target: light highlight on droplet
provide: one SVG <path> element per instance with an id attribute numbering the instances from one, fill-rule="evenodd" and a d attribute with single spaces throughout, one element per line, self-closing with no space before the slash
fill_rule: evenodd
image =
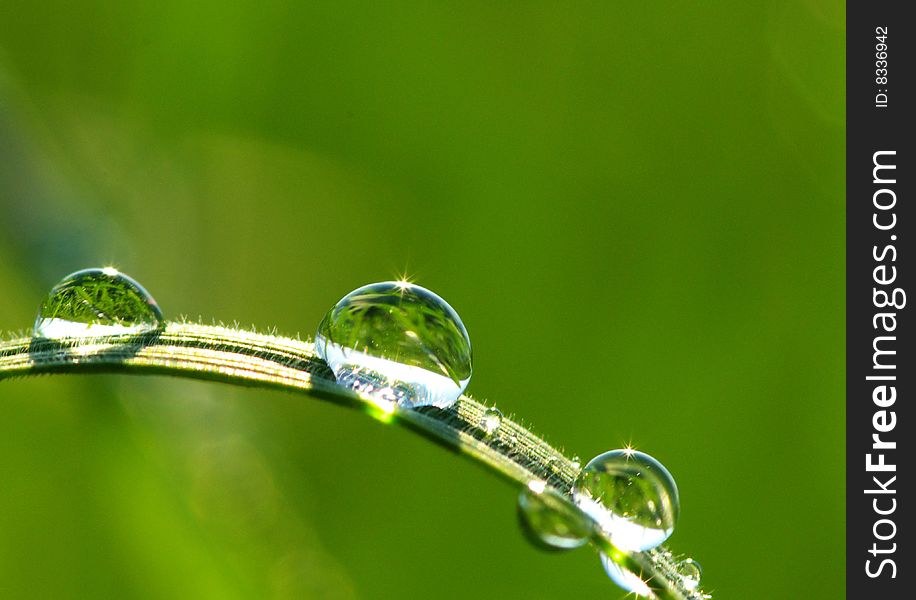
<path id="1" fill-rule="evenodd" d="M 602 564 L 609 578 L 620 587 L 626 591 L 642 597 L 651 598 L 656 598 L 656 596 L 652 591 L 647 582 L 637 574 L 617 564 L 609 557 L 603 553 L 600 553 Z"/>

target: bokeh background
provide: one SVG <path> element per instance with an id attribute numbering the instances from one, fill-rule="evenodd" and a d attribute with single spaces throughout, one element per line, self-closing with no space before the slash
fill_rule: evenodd
<path id="1" fill-rule="evenodd" d="M 1 0 L 0 5 L 0 331 L 27 329 L 44 292 L 60 277 L 78 268 L 113 264 L 144 283 L 170 318 L 186 315 L 309 335 L 327 309 L 353 287 L 406 274 L 443 295 L 463 316 L 475 348 L 475 374 L 468 391 L 522 417 L 553 442 L 584 458 L 629 442 L 663 460 L 679 481 L 683 517 L 669 545 L 703 564 L 705 585 L 720 598 L 838 598 L 844 592 L 844 6 L 836 1 L 589 3 L 509 2 L 359 3 Z M 497 598 L 621 597 L 590 550 L 548 555 L 526 545 L 515 524 L 515 490 L 477 467 L 408 432 L 302 396 L 163 378 L 119 376 L 57 376 L 0 383 L 0 595 L 7 598 Z"/>

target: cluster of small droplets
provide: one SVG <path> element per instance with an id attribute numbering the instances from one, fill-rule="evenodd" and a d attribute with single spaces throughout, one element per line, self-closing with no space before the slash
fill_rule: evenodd
<path id="1" fill-rule="evenodd" d="M 584 544 L 597 530 L 622 552 L 642 552 L 659 546 L 674 530 L 679 510 L 679 497 L 674 479 L 661 463 L 647 454 L 627 448 L 604 453 L 594 458 L 579 472 L 572 490 L 574 505 L 554 495 L 540 482 L 535 481 L 519 495 L 519 514 L 523 532 L 538 547 L 557 550 L 574 548 Z M 607 574 L 621 588 L 636 595 L 651 598 L 656 597 L 645 579 L 639 574 L 630 571 L 602 552 L 602 563 Z M 677 574 L 684 589 L 690 591 L 698 589 L 701 574 L 700 565 L 690 558 L 677 563 Z"/>
<path id="2" fill-rule="evenodd" d="M 430 404 L 444 409 L 452 404 L 467 384 L 471 371 L 470 341 L 458 315 L 443 299 L 427 289 L 405 282 L 387 282 L 360 287 L 341 299 L 326 315 L 316 333 L 316 349 L 333 370 L 339 383 L 375 400 L 403 409 Z M 621 551 L 646 551 L 659 545 L 673 532 L 679 509 L 678 492 L 674 480 L 663 465 L 649 455 L 629 449 L 603 453 L 581 468 L 579 456 L 572 459 L 572 467 L 580 472 L 573 487 L 574 506 L 537 480 L 521 492 L 518 501 L 519 520 L 527 537 L 540 546 L 563 550 L 583 545 L 591 535 L 593 525 Z M 649 588 L 640 578 L 619 568 L 614 561 L 605 558 L 605 569 L 619 585 L 645 596 Z M 502 424 L 503 414 L 493 406 L 482 413 L 478 426 L 485 438 L 494 437 Z M 698 576 L 685 565 L 684 587 L 691 590 L 698 585 Z M 519 441 L 512 430 L 502 433 L 498 443 L 514 448 Z"/>
<path id="3" fill-rule="evenodd" d="M 367 285 L 348 294 L 331 309 L 318 328 L 315 347 L 334 372 L 338 382 L 376 400 L 402 409 L 431 404 L 443 408 L 450 406 L 466 386 L 471 374 L 470 341 L 459 317 L 444 300 L 429 290 L 402 281 Z M 572 489 L 574 506 L 540 481 L 534 481 L 518 495 L 519 522 L 526 537 L 541 548 L 570 549 L 586 544 L 595 527 L 618 548 L 627 552 L 645 551 L 659 546 L 674 531 L 679 509 L 678 491 L 673 478 L 664 466 L 651 456 L 628 448 L 598 455 L 582 468 L 579 457 L 573 457 L 571 467 L 580 472 Z M 620 586 L 639 595 L 652 596 L 649 586 L 636 574 L 629 572 L 604 555 L 605 571 Z M 478 427 L 486 438 L 494 437 L 503 423 L 503 414 L 493 406 L 482 413 Z M 699 585 L 699 570 L 692 561 L 678 567 L 684 589 L 693 590 Z M 514 448 L 519 442 L 512 430 L 502 433 L 498 443 Z"/>
<path id="4" fill-rule="evenodd" d="M 338 383 L 388 412 L 428 405 L 445 408 L 454 404 L 470 380 L 472 369 L 470 340 L 459 316 L 443 299 L 427 289 L 405 282 L 387 282 L 365 286 L 346 295 L 329 311 L 319 326 L 315 340 L 316 353 L 329 365 Z M 518 496 L 519 525 L 528 539 L 540 548 L 565 551 L 582 546 L 599 531 L 623 552 L 642 552 L 657 547 L 673 532 L 680 508 L 676 482 L 664 466 L 649 455 L 628 448 L 607 452 L 592 459 L 579 472 L 572 489 L 573 503 L 542 481 L 534 479 Z M 61 280 L 43 301 L 32 333 L 35 337 L 61 341 L 85 335 L 141 334 L 155 331 L 162 326 L 162 313 L 150 294 L 136 281 L 112 268 L 79 270 Z M 609 577 L 624 590 L 643 597 L 656 597 L 645 580 L 603 553 L 602 564 Z M 702 572 L 698 562 L 688 558 L 675 563 L 682 588 L 691 591 L 698 589 Z M 504 420 L 500 410 L 491 406 L 480 417 L 479 428 L 487 439 L 495 435 Z M 518 439 L 511 431 L 505 434 L 505 442 L 514 447 Z M 571 460 L 572 469 L 581 469 L 578 455 Z M 550 459 L 548 469 L 556 472 L 559 467 Z"/>

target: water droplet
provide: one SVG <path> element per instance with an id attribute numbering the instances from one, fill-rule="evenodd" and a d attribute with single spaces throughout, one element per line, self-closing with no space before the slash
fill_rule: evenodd
<path id="1" fill-rule="evenodd" d="M 487 436 L 493 435 L 500 426 L 502 421 L 503 416 L 500 410 L 494 407 L 491 407 L 486 409 L 481 419 L 481 428 L 483 429 Z"/>
<path id="2" fill-rule="evenodd" d="M 588 519 L 541 481 L 533 481 L 528 487 L 520 492 L 517 506 L 520 526 L 527 539 L 539 548 L 553 550 L 572 549 L 584 545 L 589 539 L 591 532 Z"/>
<path id="3" fill-rule="evenodd" d="M 574 455 L 571 460 L 571 464 L 572 468 L 577 470 L 580 469 L 581 465 L 580 458 L 578 455 Z"/>
<path id="4" fill-rule="evenodd" d="M 698 588 L 702 577 L 702 569 L 700 564 L 691 558 L 688 558 L 681 561 L 677 564 L 677 573 L 681 576 L 684 587 L 688 590 L 694 590 Z"/>
<path id="5" fill-rule="evenodd" d="M 454 404 L 469 382 L 472 371 L 472 357 L 469 337 L 459 316 L 442 298 L 425 288 L 406 282 L 385 282 L 364 286 L 348 294 L 329 311 L 318 327 L 315 344 L 317 353 L 328 363 L 339 383 L 365 395 L 381 407 L 392 410 L 397 406 L 408 408 L 430 405 L 445 409 Z"/>
<path id="6" fill-rule="evenodd" d="M 657 598 L 645 580 L 625 567 L 620 566 L 603 553 L 601 553 L 601 560 L 605 570 L 610 579 L 627 592 L 640 596 L 650 598 Z"/>
<path id="7" fill-rule="evenodd" d="M 112 267 L 81 270 L 69 275 L 56 284 L 42 303 L 33 330 L 33 336 L 51 339 L 96 335 L 137 334 L 157 330 L 162 322 L 162 313 L 152 296 L 136 281 Z"/>
<path id="8" fill-rule="evenodd" d="M 573 490 L 575 501 L 608 535 L 615 546 L 626 551 L 643 551 L 656 547 L 669 537 L 674 530 L 679 510 L 678 492 L 674 479 L 664 466 L 650 455 L 627 448 L 604 453 L 592 459 L 578 475 Z"/>

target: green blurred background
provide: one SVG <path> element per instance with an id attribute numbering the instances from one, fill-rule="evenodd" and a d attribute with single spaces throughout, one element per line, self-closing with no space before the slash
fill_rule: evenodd
<path id="1" fill-rule="evenodd" d="M 42 295 L 58 278 L 78 268 L 114 264 L 144 283 L 172 319 L 183 314 L 309 335 L 330 305 L 357 285 L 407 274 L 443 295 L 462 315 L 475 348 L 475 374 L 468 391 L 522 417 L 553 442 L 584 458 L 629 442 L 661 459 L 679 480 L 683 516 L 669 546 L 702 562 L 705 585 L 720 598 L 838 598 L 844 592 L 844 5 L 836 1 L 531 3 L 63 2 L 0 1 L 0 331 L 29 327 Z M 180 380 L 123 376 L 57 376 L 0 383 L 0 593 L 3 597 L 190 598 L 621 597 L 590 550 L 546 555 L 526 545 L 515 524 L 515 491 L 477 467 L 407 432 L 302 396 Z"/>

